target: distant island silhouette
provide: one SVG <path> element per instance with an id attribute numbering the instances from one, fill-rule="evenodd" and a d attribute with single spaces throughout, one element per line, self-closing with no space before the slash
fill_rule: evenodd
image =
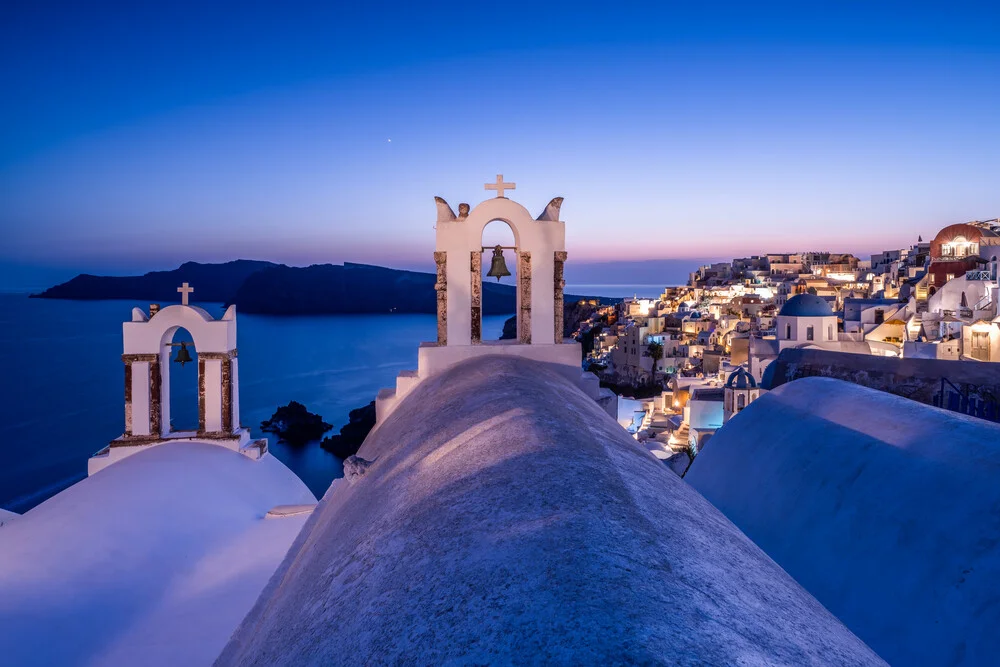
<path id="1" fill-rule="evenodd" d="M 186 262 L 175 270 L 150 272 L 143 275 L 118 277 L 83 274 L 31 296 L 35 298 L 82 300 L 135 299 L 167 303 L 178 302 L 177 287 L 186 281 L 194 287 L 192 302 L 236 304 L 240 312 L 251 314 L 298 315 L 313 314 L 370 314 L 387 313 L 436 314 L 435 274 L 346 262 L 342 265 L 326 264 L 296 267 L 256 260 L 237 260 L 224 263 Z M 483 281 L 483 315 L 514 314 L 516 306 L 516 286 Z M 567 302 L 596 298 L 605 305 L 621 300 L 593 295 L 566 295 Z"/>

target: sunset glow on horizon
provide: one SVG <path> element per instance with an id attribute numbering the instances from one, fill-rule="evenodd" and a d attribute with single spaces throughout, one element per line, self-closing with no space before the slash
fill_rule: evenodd
<path id="1" fill-rule="evenodd" d="M 409 268 L 431 267 L 435 195 L 474 205 L 490 196 L 482 187 L 499 172 L 518 184 L 510 196 L 537 214 L 553 196 L 563 196 L 570 257 L 579 262 L 675 258 L 699 259 L 815 249 L 866 253 L 926 238 L 947 224 L 1000 215 L 995 159 L 1000 149 L 1000 46 L 997 9 L 906 3 L 895 5 L 789 4 L 758 7 L 631 9 L 507 7 L 500 18 L 473 8 L 302 8 L 284 13 L 275 7 L 47 11 L 34 5 L 8 9 L 0 47 L 0 73 L 10 101 L 0 112 L 0 223 L 5 231 L 0 264 L 126 270 L 247 257 L 297 264 L 354 261 Z"/>

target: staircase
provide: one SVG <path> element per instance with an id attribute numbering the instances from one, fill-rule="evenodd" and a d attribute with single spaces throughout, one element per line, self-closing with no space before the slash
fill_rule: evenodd
<path id="1" fill-rule="evenodd" d="M 981 395 L 975 396 L 971 395 L 968 389 L 962 389 L 946 378 L 942 378 L 939 390 L 933 396 L 933 403 L 936 407 L 994 422 L 1000 422 L 1000 403 L 994 395 Z"/>
<path id="2" fill-rule="evenodd" d="M 671 434 L 670 441 L 670 445 L 687 447 L 689 442 L 690 430 L 689 424 L 686 422 L 682 422 L 679 428 Z"/>

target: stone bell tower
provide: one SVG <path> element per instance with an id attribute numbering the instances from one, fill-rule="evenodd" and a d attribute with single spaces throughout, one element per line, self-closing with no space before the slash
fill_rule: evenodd
<path id="1" fill-rule="evenodd" d="M 382 389 L 376 401 L 377 422 L 381 423 L 402 399 L 423 380 L 463 361 L 487 355 L 515 355 L 555 365 L 596 398 L 602 394 L 596 376 L 581 371 L 581 350 L 578 342 L 563 339 L 564 297 L 565 223 L 559 219 L 563 197 L 553 198 L 536 218 L 526 208 L 504 195 L 517 187 L 498 174 L 495 182 L 485 184 L 484 188 L 497 194 L 472 208 L 464 202 L 458 206 L 458 215 L 442 197 L 435 197 L 437 211 L 435 252 L 437 304 L 437 341 L 420 345 L 417 370 L 400 372 L 394 389 Z M 482 339 L 483 255 L 495 249 L 483 245 L 484 228 L 493 221 L 502 221 L 510 227 L 514 238 L 513 252 L 516 259 L 516 297 L 517 339 L 494 341 Z"/>
<path id="2" fill-rule="evenodd" d="M 125 428 L 124 433 L 89 460 L 88 469 L 90 475 L 146 447 L 177 441 L 203 441 L 239 451 L 255 459 L 266 453 L 266 440 L 251 442 L 249 430 L 240 425 L 235 306 L 230 306 L 220 320 L 216 320 L 204 309 L 188 304 L 189 294 L 195 290 L 185 283 L 178 290 L 182 296 L 182 303 L 161 309 L 154 305 L 148 314 L 140 308 L 133 308 L 131 321 L 123 323 L 123 360 L 125 367 Z M 180 327 L 190 333 L 198 364 L 198 427 L 196 431 L 175 431 L 171 429 L 170 381 L 172 338 Z"/>

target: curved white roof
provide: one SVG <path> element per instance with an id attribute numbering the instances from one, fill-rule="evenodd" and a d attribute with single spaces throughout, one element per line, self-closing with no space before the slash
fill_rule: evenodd
<path id="1" fill-rule="evenodd" d="M 938 409 L 882 392 L 828 378 L 810 377 L 785 384 L 757 399 L 715 434 L 684 477 L 890 664 L 994 664 L 1000 652 L 1000 549 L 1000 523 L 997 519 L 1000 496 L 997 474 L 1000 469 L 1000 425 Z"/>
<path id="2" fill-rule="evenodd" d="M 494 355 L 468 361 L 422 382 L 368 438 L 358 455 L 371 462 L 362 477 L 336 482 L 217 664 L 643 664 L 679 662 L 705 664 L 881 664 L 880 660 L 704 499 L 641 446 L 570 381 L 540 362 Z"/>
<path id="3" fill-rule="evenodd" d="M 262 517 L 275 505 L 316 502 L 303 483 L 270 454 L 257 461 L 216 445 L 200 443 L 171 443 L 152 447 L 125 459 L 71 487 L 0 528 L 0 663 L 15 665 L 209 665 L 253 603 L 303 525 L 305 516 L 266 520 Z"/>

